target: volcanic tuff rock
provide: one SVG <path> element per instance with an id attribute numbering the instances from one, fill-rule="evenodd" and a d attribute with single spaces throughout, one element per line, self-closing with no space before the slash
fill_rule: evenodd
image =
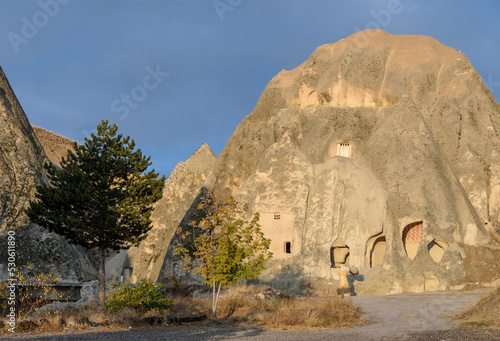
<path id="1" fill-rule="evenodd" d="M 249 204 L 253 212 L 261 212 L 261 224 L 266 235 L 272 239 L 271 248 L 275 256 L 260 279 L 291 290 L 303 290 L 304 277 L 320 279 L 327 283 L 338 277 L 332 266 L 347 264 L 359 267 L 363 276 L 354 278 L 357 288 L 364 292 L 380 293 L 458 288 L 474 269 L 463 262 L 466 249 L 491 247 L 490 235 L 499 229 L 500 191 L 500 107 L 464 54 L 425 36 L 392 35 L 380 30 L 368 30 L 353 35 L 336 43 L 321 46 L 301 65 L 290 71 L 283 70 L 269 82 L 253 111 L 239 125 L 217 159 L 215 169 L 224 170 L 224 182 L 234 181 L 240 184 L 238 199 Z"/>
<path id="2" fill-rule="evenodd" d="M 156 281 L 165 266 L 173 272 L 173 263 L 169 262 L 163 263 L 168 249 L 169 251 L 167 259 L 171 258 L 173 249 L 168 247 L 173 239 L 178 226 L 187 226 L 189 218 L 197 208 L 198 203 L 197 199 L 203 187 L 209 187 L 215 179 L 211 173 L 217 158 L 207 144 L 203 144 L 191 157 L 177 165 L 166 182 L 163 193 L 163 197 L 156 203 L 151 218 L 154 226 L 140 246 L 129 250 L 126 256 L 128 264 L 133 268 L 132 280 L 144 279 L 152 281 Z"/>
<path id="3" fill-rule="evenodd" d="M 43 164 L 46 159 L 45 154 L 29 123 L 27 118 L 12 89 L 2 69 L 0 67 L 0 187 L 1 203 L 7 203 L 0 213 L 0 222 L 4 219 L 7 224 L 9 213 L 22 211 L 26 201 L 25 196 L 33 193 L 35 186 L 40 183 L 46 181 L 43 172 Z M 1 229 L 7 228 L 2 224 Z"/>
<path id="4" fill-rule="evenodd" d="M 84 250 L 68 244 L 63 238 L 45 231 L 36 225 L 30 224 L 23 213 L 30 199 L 34 198 L 35 185 L 48 182 L 43 173 L 43 163 L 49 161 L 9 83 L 2 69 L 0 68 L 0 234 L 0 254 L 7 255 L 7 232 L 14 230 L 16 239 L 16 266 L 23 267 L 29 263 L 33 264 L 37 269 L 40 265 L 42 271 L 46 271 L 50 268 L 61 270 L 61 281 L 70 282 L 77 282 L 88 279 L 95 271 Z M 0 261 L 0 281 L 7 276 L 6 265 L 7 259 L 3 256 Z"/>
<path id="5" fill-rule="evenodd" d="M 467 284 L 490 284 L 500 277 L 500 267 L 486 264 L 494 261 L 499 249 L 500 211 L 500 107 L 468 60 L 462 53 L 424 36 L 392 35 L 380 30 L 367 30 L 353 35 L 336 43 L 321 46 L 301 65 L 290 71 L 283 70 L 271 80 L 251 113 L 239 125 L 217 158 L 205 144 L 185 162 L 178 165 L 167 181 L 163 198 L 157 203 L 152 217 L 154 226 L 148 238 L 137 248 L 121 252 L 108 259 L 108 275 L 128 275 L 133 268 L 132 280 L 145 279 L 163 281 L 173 277 L 185 282 L 198 280 L 184 272 L 174 256 L 177 226 L 187 226 L 203 190 L 214 186 L 216 173 L 223 171 L 217 182 L 223 185 L 234 183 L 239 184 L 235 190 L 238 200 L 249 205 L 251 212 L 260 212 L 262 229 L 272 240 L 273 259 L 259 279 L 286 291 L 302 291 L 336 283 L 337 275 L 332 266 L 353 265 L 360 269 L 360 275 L 351 277 L 358 292 L 373 293 L 391 293 L 463 288 Z M 30 141 L 29 124 L 12 136 L 20 136 L 20 141 Z M 33 142 L 22 142 L 37 154 L 35 137 Z M 15 149 L 10 148 L 17 163 L 30 158 L 15 156 Z"/>
<path id="6" fill-rule="evenodd" d="M 62 136 L 46 130 L 40 127 L 32 126 L 32 127 L 46 154 L 48 159 L 56 166 L 60 166 L 61 158 L 66 156 L 68 150 L 74 151 L 74 141 Z"/>

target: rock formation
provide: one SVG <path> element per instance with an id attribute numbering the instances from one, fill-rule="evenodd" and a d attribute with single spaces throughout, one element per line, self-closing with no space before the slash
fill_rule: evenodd
<path id="1" fill-rule="evenodd" d="M 107 262 L 108 276 L 164 281 L 174 278 L 187 283 L 200 279 L 184 272 L 175 257 L 176 230 L 189 222 L 203 190 L 214 186 L 216 173 L 222 172 L 218 184 L 236 183 L 234 190 L 238 201 L 249 204 L 251 213 L 260 212 L 263 232 L 272 240 L 271 247 L 274 256 L 259 279 L 282 290 L 300 292 L 312 289 L 334 291 L 338 278 L 333 266 L 353 265 L 359 268 L 361 274 L 350 278 L 358 292 L 378 294 L 456 289 L 471 285 L 491 285 L 500 277 L 500 268 L 495 261 L 500 255 L 500 107 L 468 60 L 462 53 L 424 36 L 392 35 L 380 30 L 366 30 L 332 44 L 321 46 L 301 65 L 290 71 L 282 70 L 266 87 L 252 112 L 241 122 L 218 157 L 205 145 L 174 169 L 165 186 L 163 198 L 157 203 L 152 217 L 154 226 L 146 240 L 138 247 L 112 255 Z M 40 166 L 44 156 L 10 88 L 2 81 L 2 120 L 10 120 L 12 128 L 1 130 L 3 167 L 13 160 L 34 173 L 43 182 Z"/>
<path id="2" fill-rule="evenodd" d="M 32 195 L 35 186 L 40 183 L 46 181 L 43 172 L 43 164 L 46 159 L 44 151 L 35 135 L 21 106 L 17 100 L 2 69 L 0 67 L 0 202 L 2 206 L 0 213 L 0 229 L 2 230 L 8 227 L 18 228 L 24 214 L 20 213 L 24 210 L 28 196 Z"/>
<path id="3" fill-rule="evenodd" d="M 29 202 L 33 198 L 36 185 L 48 182 L 44 175 L 43 164 L 48 161 L 47 157 L 8 81 L 2 69 L 0 67 L 0 254 L 7 255 L 7 231 L 14 231 L 16 240 L 16 266 L 23 268 L 29 263 L 42 271 L 54 270 L 61 275 L 61 281 L 77 283 L 90 278 L 95 272 L 85 250 L 68 244 L 63 238 L 48 232 L 35 225 L 30 224 L 23 213 Z M 0 262 L 0 280 L 6 279 L 7 273 L 6 269 L 7 257 L 1 257 Z"/>
<path id="4" fill-rule="evenodd" d="M 60 165 L 61 158 L 66 156 L 68 149 L 74 151 L 73 144 L 74 146 L 74 141 L 62 136 L 46 130 L 40 127 L 32 126 L 32 127 L 46 154 L 46 155 L 50 162 L 57 166 L 61 166 Z"/>
<path id="5" fill-rule="evenodd" d="M 209 186 L 215 179 L 211 172 L 215 165 L 216 157 L 208 145 L 204 144 L 187 160 L 177 165 L 166 182 L 162 198 L 156 204 L 152 214 L 153 228 L 138 248 L 133 248 L 127 252 L 133 271 L 132 280 L 144 279 L 156 281 L 161 273 L 166 271 L 161 267 L 168 267 L 168 272 L 175 275 L 175 271 L 182 271 L 181 267 L 174 268 L 174 262 L 163 262 L 167 253 L 170 243 L 173 238 L 178 227 L 187 225 L 198 204 L 197 200 L 204 186 Z M 173 250 L 170 249 L 167 258 L 171 260 Z"/>
<path id="6" fill-rule="evenodd" d="M 424 36 L 392 35 L 380 30 L 369 30 L 357 33 L 336 43 L 321 46 L 301 65 L 290 71 L 282 70 L 266 87 L 252 113 L 241 122 L 222 151 L 213 170 L 223 170 L 226 183 L 230 180 L 239 183 L 238 200 L 249 204 L 253 212 L 260 212 L 262 228 L 271 240 L 275 260 L 270 261 L 260 280 L 291 290 L 302 291 L 308 278 L 318 284 L 333 284 L 337 276 L 332 267 L 344 264 L 356 265 L 362 274 L 352 279 L 360 292 L 391 293 L 449 289 L 463 287 L 467 273 L 475 270 L 463 263 L 465 256 L 474 257 L 472 250 L 491 246 L 490 236 L 499 228 L 500 180 L 500 107 L 468 60 L 462 53 Z M 168 251 L 164 264 L 173 269 L 175 262 Z M 163 271 L 159 279 L 176 275 L 171 271 Z"/>

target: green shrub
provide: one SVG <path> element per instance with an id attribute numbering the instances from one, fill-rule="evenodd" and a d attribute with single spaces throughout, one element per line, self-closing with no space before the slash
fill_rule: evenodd
<path id="1" fill-rule="evenodd" d="M 107 309 L 113 311 L 119 310 L 127 307 L 132 308 L 141 313 L 145 313 L 151 310 L 156 310 L 161 314 L 163 314 L 164 310 L 168 310 L 172 308 L 173 302 L 169 299 L 163 296 L 161 292 L 165 287 L 162 285 L 156 285 L 150 282 L 141 282 L 141 284 L 134 286 L 122 286 L 116 291 L 110 294 L 107 298 Z"/>

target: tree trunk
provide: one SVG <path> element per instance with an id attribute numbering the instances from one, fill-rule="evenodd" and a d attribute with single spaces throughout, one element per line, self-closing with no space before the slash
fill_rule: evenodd
<path id="1" fill-rule="evenodd" d="M 212 303 L 213 319 L 216 320 L 217 320 L 216 310 L 220 294 L 221 283 L 219 281 L 219 285 L 217 291 L 217 295 L 216 292 L 215 288 L 216 286 L 216 282 L 214 279 L 213 284 L 213 305 Z"/>
<path id="2" fill-rule="evenodd" d="M 212 286 L 213 288 L 213 294 L 212 299 L 213 297 L 212 303 L 213 320 L 217 320 L 216 309 L 216 283 L 214 279 Z"/>
<path id="3" fill-rule="evenodd" d="M 99 248 L 98 251 L 98 255 L 99 261 L 98 259 L 99 267 L 99 304 L 103 307 L 105 304 L 105 291 L 106 287 L 105 268 L 105 249 L 103 248 Z"/>

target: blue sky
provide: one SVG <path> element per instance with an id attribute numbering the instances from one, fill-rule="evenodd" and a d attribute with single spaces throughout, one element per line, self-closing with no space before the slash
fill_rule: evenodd
<path id="1" fill-rule="evenodd" d="M 242 119 L 251 112 L 267 82 L 282 69 L 291 69 L 302 63 L 320 45 L 335 42 L 365 28 L 382 28 L 393 34 L 414 34 L 431 36 L 443 43 L 465 53 L 498 100 L 500 96 L 500 0 L 468 1 L 462 0 L 195 0 L 0 0 L 0 63 L 31 123 L 80 142 L 106 117 L 118 125 L 121 132 L 132 137 L 145 154 L 151 155 L 154 169 L 168 176 L 177 163 L 186 159 L 205 141 L 218 154 Z"/>

